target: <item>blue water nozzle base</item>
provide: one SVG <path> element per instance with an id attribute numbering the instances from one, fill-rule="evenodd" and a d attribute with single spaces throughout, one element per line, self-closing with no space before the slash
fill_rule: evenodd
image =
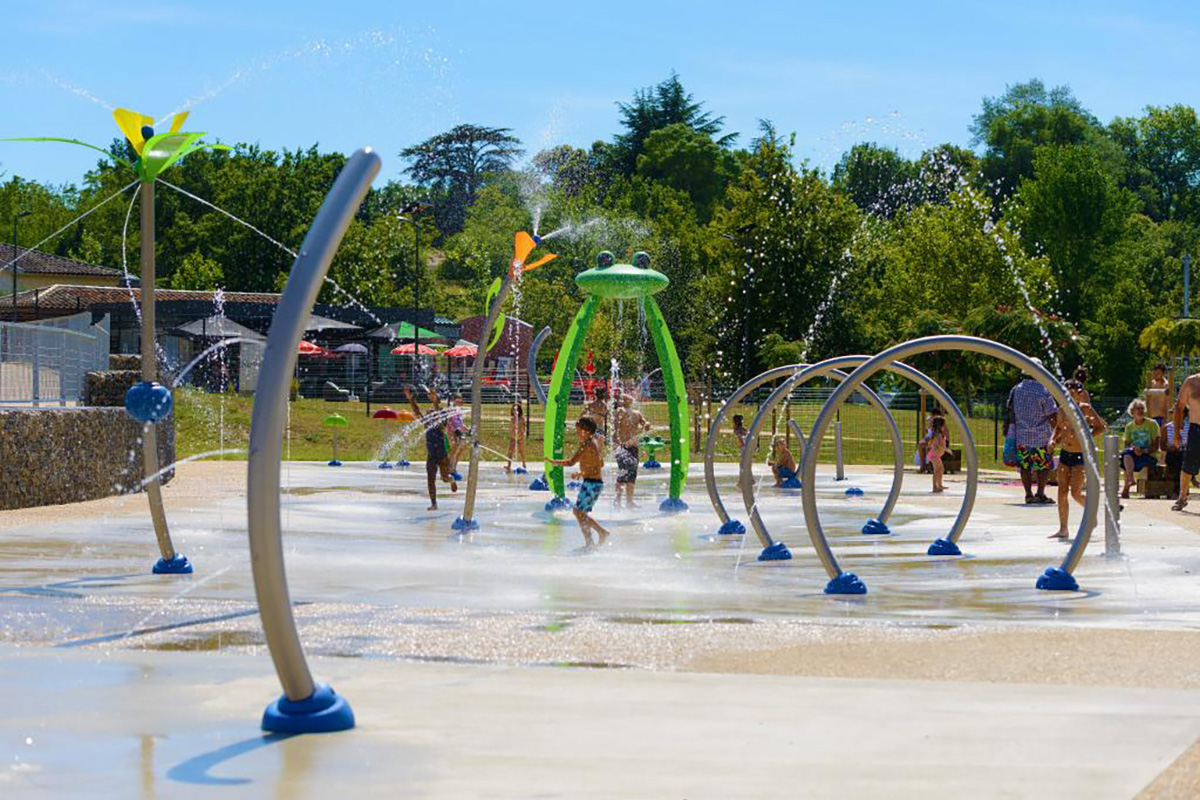
<path id="1" fill-rule="evenodd" d="M 870 519 L 863 527 L 861 532 L 865 535 L 889 535 L 891 532 L 887 524 L 877 519 Z"/>
<path id="2" fill-rule="evenodd" d="M 786 544 L 781 541 L 777 541 L 762 550 L 756 560 L 762 562 L 792 560 L 792 555 Z"/>
<path id="3" fill-rule="evenodd" d="M 547 481 L 544 476 L 542 476 L 532 481 L 529 487 L 529 491 L 549 491 L 549 486 Z"/>
<path id="4" fill-rule="evenodd" d="M 449 474 L 454 481 L 463 481 L 463 475 L 457 471 L 453 471 Z"/>
<path id="5" fill-rule="evenodd" d="M 343 466 L 342 462 L 336 459 L 331 459 L 327 464 L 327 466 L 334 467 L 339 467 Z"/>
<path id="6" fill-rule="evenodd" d="M 780 488 L 789 489 L 802 489 L 803 487 L 802 482 L 797 478 L 792 477 L 785 480 L 781 483 Z"/>
<path id="7" fill-rule="evenodd" d="M 829 594 L 839 594 L 862 595 L 867 593 L 867 587 L 855 574 L 847 572 L 842 572 L 837 577 L 830 580 L 824 589 L 824 593 Z"/>
<path id="8" fill-rule="evenodd" d="M 393 467 L 390 463 L 386 462 L 381 462 L 378 466 L 379 469 L 393 469 Z"/>
<path id="9" fill-rule="evenodd" d="M 291 701 L 284 695 L 269 705 L 263 714 L 262 729 L 269 732 L 286 733 L 326 733 L 352 729 L 355 725 L 354 713 L 345 698 L 335 693 L 327 684 L 317 684 L 314 692 L 309 698 L 299 701 Z"/>
<path id="10" fill-rule="evenodd" d="M 571 508 L 571 503 L 563 497 L 559 497 L 555 496 L 544 505 L 544 510 L 551 513 Z"/>
<path id="11" fill-rule="evenodd" d="M 735 519 L 731 519 L 721 525 L 717 532 L 720 535 L 738 535 L 745 534 L 745 526 L 739 521 Z"/>
<path id="12" fill-rule="evenodd" d="M 942 538 L 940 538 L 931 543 L 927 551 L 927 555 L 934 556 L 961 556 L 962 552 L 955 542 Z"/>
<path id="13" fill-rule="evenodd" d="M 518 467 L 514 469 L 514 473 L 518 475 L 524 475 L 528 472 L 526 468 L 522 467 Z"/>
<path id="14" fill-rule="evenodd" d="M 193 567 L 186 556 L 177 552 L 172 559 L 168 560 L 164 558 L 160 558 L 154 565 L 152 569 L 152 574 L 165 574 L 170 575 L 189 574 L 193 574 Z"/>
<path id="15" fill-rule="evenodd" d="M 1067 571 L 1058 567 L 1049 567 L 1037 578 L 1036 589 L 1051 591 L 1078 591 L 1079 587 L 1075 578 Z"/>
<path id="16" fill-rule="evenodd" d="M 661 463 L 654 459 L 650 459 L 643 463 L 643 469 L 661 469 L 662 467 Z"/>
<path id="17" fill-rule="evenodd" d="M 845 495 L 849 497 L 860 497 L 864 495 L 864 491 L 860 488 L 856 487 L 850 487 L 845 490 Z"/>
<path id="18" fill-rule="evenodd" d="M 579 489 L 583 484 L 579 481 L 569 481 L 566 485 L 566 489 L 570 490 L 574 490 Z"/>
<path id="19" fill-rule="evenodd" d="M 688 511 L 689 507 L 686 502 L 679 498 L 668 497 L 659 505 L 659 511 L 667 513 L 680 513 Z"/>
<path id="20" fill-rule="evenodd" d="M 469 520 L 459 515 L 452 524 L 452 530 L 462 532 L 474 531 L 479 529 L 479 522 L 473 518 Z"/>
<path id="21" fill-rule="evenodd" d="M 402 459 L 398 461 L 394 465 L 400 468 L 406 468 L 411 466 L 411 462 L 406 459 Z"/>

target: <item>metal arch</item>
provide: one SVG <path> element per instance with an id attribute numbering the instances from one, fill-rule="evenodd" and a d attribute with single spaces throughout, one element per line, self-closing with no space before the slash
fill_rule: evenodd
<path id="1" fill-rule="evenodd" d="M 531 382 L 535 393 L 544 407 L 547 403 L 547 396 L 537 377 L 536 368 L 536 358 L 541 346 L 546 338 L 551 334 L 551 326 L 545 326 L 532 341 L 527 360 L 527 380 Z"/>
<path id="2" fill-rule="evenodd" d="M 959 511 L 946 539 L 957 542 L 970 518 L 979 481 L 979 463 L 970 426 L 961 410 L 947 391 L 918 369 L 896 361 L 882 368 L 911 380 L 927 392 L 946 408 L 950 417 L 962 433 L 962 447 L 967 467 L 967 484 Z M 900 497 L 900 485 L 904 471 L 904 445 L 892 414 L 887 414 L 893 428 L 893 449 L 896 460 L 892 482 L 892 489 L 878 519 L 886 523 Z M 751 522 L 760 541 L 769 543 L 773 541 L 754 504 L 754 483 L 750 470 L 754 462 L 743 454 L 742 464 L 743 472 L 742 489 Z M 803 383 L 803 375 L 797 375 L 778 387 L 762 406 L 760 413 L 763 417 L 790 392 L 794 384 Z M 868 356 L 853 355 L 827 360 L 834 366 L 852 366 L 869 361 Z M 809 430 L 809 441 L 816 434 L 816 428 Z M 810 447 L 806 447 L 803 457 L 808 458 Z M 762 421 L 755 417 L 758 427 L 762 427 Z M 802 479 L 811 482 L 815 480 L 816 470 L 814 466 L 814 479 Z M 858 392 L 866 388 L 859 384 Z M 846 400 L 844 395 L 839 405 Z"/>
<path id="3" fill-rule="evenodd" d="M 255 590 L 266 641 L 287 698 L 296 702 L 312 697 L 315 687 L 295 625 L 284 567 L 280 520 L 280 468 L 289 389 L 304 327 L 334 255 L 380 166 L 380 157 L 368 147 L 357 151 L 345 164 L 317 214 L 302 245 L 277 308 L 267 340 L 252 414 L 248 461 L 248 520 L 251 563 Z"/>
<path id="4" fill-rule="evenodd" d="M 827 360 L 804 367 L 779 385 L 760 406 L 748 430 L 747 442 L 756 438 L 761 431 L 769 411 L 790 394 L 794 387 L 816 377 L 830 376 L 843 381 L 848 377 L 840 368 L 851 368 L 866 360 L 867 356 L 846 356 Z M 893 446 L 894 466 L 892 487 L 878 519 L 886 520 L 897 500 L 902 486 L 904 457 L 902 440 L 896 422 L 877 395 L 868 389 L 864 394 L 868 403 L 880 411 L 889 423 Z M 753 470 L 754 451 L 748 447 L 742 450 L 739 472 L 743 501 L 751 524 L 765 549 L 775 544 L 765 526 L 757 509 L 754 487 Z M 806 441 L 805 452 L 809 449 Z"/>
<path id="5" fill-rule="evenodd" d="M 755 389 L 762 385 L 785 375 L 795 375 L 810 365 L 796 364 L 772 368 L 752 378 L 737 389 L 720 407 L 710 426 L 704 457 L 704 472 L 706 487 L 710 500 L 722 524 L 728 523 L 731 519 L 720 495 L 715 476 L 715 455 L 719 431 L 729 411 L 735 404 L 740 402 Z M 806 440 L 798 424 L 792 419 L 792 429 L 803 446 Z M 879 400 L 868 387 L 864 394 Z M 883 408 L 882 400 L 877 407 Z M 898 428 L 894 435 L 899 438 Z M 896 424 L 892 419 L 892 427 Z"/>
<path id="6" fill-rule="evenodd" d="M 803 499 L 805 520 L 814 548 L 831 578 L 837 578 L 841 573 L 819 520 L 812 479 L 815 474 L 820 439 L 831 422 L 834 410 L 863 382 L 895 360 L 925 353 L 951 349 L 988 355 L 1017 367 L 1035 378 L 1049 391 L 1061 408 L 1071 408 L 1073 412 L 1068 418 L 1080 442 L 1091 441 L 1089 428 L 1079 408 L 1069 397 L 1059 382 L 1045 367 L 1019 351 L 991 340 L 961 335 L 944 335 L 921 338 L 897 345 L 873 357 L 853 372 L 850 378 L 837 387 L 819 414 L 810 433 L 810 439 L 818 443 L 806 450 L 802 466 L 803 478 Z M 1073 543 L 1060 568 L 1069 575 L 1076 568 L 1095 526 L 1101 489 L 1101 482 L 1094 455 L 1089 448 L 1083 448 L 1086 467 L 1087 484 L 1083 517 Z"/>

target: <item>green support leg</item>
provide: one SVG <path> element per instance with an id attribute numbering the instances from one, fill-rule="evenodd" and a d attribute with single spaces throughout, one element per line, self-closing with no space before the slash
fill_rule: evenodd
<path id="1" fill-rule="evenodd" d="M 576 366 L 598 302 L 598 297 L 589 296 L 577 314 L 565 336 L 554 370 L 546 403 L 544 438 L 544 455 L 547 460 L 563 458 L 566 417 Z M 565 488 L 562 468 L 546 464 L 547 481 L 554 496 L 551 503 L 565 498 Z"/>
<path id="2" fill-rule="evenodd" d="M 670 426 L 670 441 L 671 465 L 669 498 L 661 504 L 660 509 L 666 511 L 682 511 L 688 508 L 681 498 L 686 481 L 690 458 L 689 415 L 684 378 L 678 356 L 666 322 L 658 305 L 651 296 L 644 299 L 648 323 L 655 345 L 664 380 Z"/>

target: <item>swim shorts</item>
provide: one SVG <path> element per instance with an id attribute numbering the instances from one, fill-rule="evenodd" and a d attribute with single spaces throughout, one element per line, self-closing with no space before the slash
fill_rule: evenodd
<path id="1" fill-rule="evenodd" d="M 585 513 L 590 513 L 594 507 L 600 495 L 603 488 L 603 481 L 592 479 L 583 479 L 575 505 L 575 508 Z"/>
<path id="2" fill-rule="evenodd" d="M 616 484 L 635 483 L 638 475 L 640 453 L 638 446 L 618 446 L 615 453 L 617 470 Z"/>
<path id="3" fill-rule="evenodd" d="M 1194 423 L 1190 423 L 1188 431 L 1188 439 L 1182 465 L 1182 471 L 1190 475 L 1196 475 L 1200 470 L 1200 424 Z"/>
<path id="4" fill-rule="evenodd" d="M 785 467 L 778 467 L 779 476 L 781 480 L 785 481 L 790 480 L 797 479 L 798 477 L 797 473 L 793 470 Z"/>
<path id="5" fill-rule="evenodd" d="M 1083 466 L 1085 462 L 1082 452 L 1073 452 L 1064 449 L 1060 451 L 1059 463 L 1061 466 L 1070 468 Z"/>
<path id="6" fill-rule="evenodd" d="M 1135 472 L 1155 466 L 1159 463 L 1156 456 L 1143 452 L 1143 455 L 1136 455 L 1131 447 L 1123 452 L 1123 456 L 1127 456 L 1133 458 L 1133 471 Z"/>
<path id="7" fill-rule="evenodd" d="M 1028 447 L 1018 444 L 1017 451 L 1017 464 L 1019 468 L 1037 472 L 1050 469 L 1052 465 L 1050 456 L 1045 447 Z"/>

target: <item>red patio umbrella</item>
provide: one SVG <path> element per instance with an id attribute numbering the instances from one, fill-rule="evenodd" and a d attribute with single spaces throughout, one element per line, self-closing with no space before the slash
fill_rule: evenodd
<path id="1" fill-rule="evenodd" d="M 445 357 L 454 358 L 474 357 L 477 353 L 477 346 L 469 344 L 461 344 L 446 350 L 441 354 Z"/>
<path id="2" fill-rule="evenodd" d="M 334 354 L 330 351 L 316 344 L 303 339 L 299 344 L 297 352 L 301 355 L 308 355 L 332 357 Z"/>
<path id="3" fill-rule="evenodd" d="M 408 343 L 397 346 L 390 351 L 392 355 L 414 355 L 414 343 Z M 431 348 L 421 344 L 417 354 L 424 356 L 432 356 L 437 355 L 437 352 Z"/>

